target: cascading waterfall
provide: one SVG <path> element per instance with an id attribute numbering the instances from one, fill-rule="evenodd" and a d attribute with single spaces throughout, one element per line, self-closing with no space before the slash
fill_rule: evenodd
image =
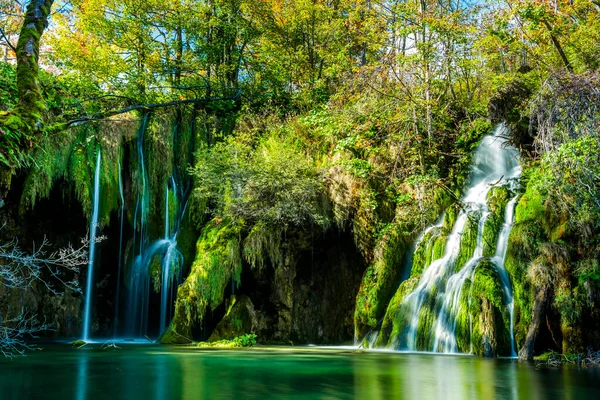
<path id="1" fill-rule="evenodd" d="M 165 232 L 165 244 L 166 249 L 161 266 L 162 271 L 161 280 L 161 300 L 160 323 L 160 329 L 162 333 L 168 326 L 168 319 L 170 312 L 168 308 L 169 302 L 173 294 L 172 290 L 175 276 L 181 282 L 181 267 L 183 263 L 183 257 L 177 247 L 178 226 L 175 228 L 177 229 L 172 236 L 170 235 L 169 212 L 169 188 L 167 184 L 166 191 Z M 176 193 L 176 186 L 174 177 L 170 177 L 174 193 Z"/>
<path id="2" fill-rule="evenodd" d="M 499 125 L 490 136 L 485 136 L 475 152 L 471 170 L 470 184 L 462 200 L 462 209 L 458 214 L 445 243 L 443 255 L 427 264 L 415 288 L 403 298 L 400 309 L 406 325 L 399 335 L 390 339 L 390 344 L 396 348 L 414 351 L 421 350 L 449 353 L 456 353 L 460 351 L 457 339 L 457 325 L 460 314 L 467 311 L 461 301 L 465 284 L 473 284 L 479 265 L 485 260 L 489 260 L 495 269 L 501 285 L 504 301 L 510 320 L 510 335 L 511 355 L 515 355 L 513 331 L 514 318 L 513 314 L 514 304 L 510 279 L 504 265 L 508 239 L 512 226 L 521 169 L 518 162 L 519 152 L 504 139 L 508 131 L 504 125 Z M 505 188 L 512 197 L 506 204 L 502 224 L 499 230 L 494 253 L 490 244 L 484 240 L 486 226 L 491 218 L 491 211 L 488 205 L 490 192 L 493 188 Z M 423 239 L 427 234 L 440 231 L 443 223 L 439 223 L 427 229 L 418 242 L 416 246 L 426 246 Z M 466 242 L 476 232 L 474 246 Z"/>
<path id="3" fill-rule="evenodd" d="M 89 253 L 88 264 L 88 272 L 86 285 L 85 302 L 84 313 L 83 332 L 82 339 L 85 341 L 89 340 L 91 307 L 93 283 L 95 259 L 96 235 L 98 223 L 99 213 L 100 183 L 101 151 L 98 147 L 97 156 L 94 178 L 94 195 L 92 219 L 90 225 Z"/>
<path id="4" fill-rule="evenodd" d="M 130 273 L 128 310 L 126 322 L 126 333 L 130 336 L 140 336 L 145 335 L 147 326 L 148 304 L 150 279 L 147 267 L 149 261 L 144 251 L 147 241 L 147 222 L 149 198 L 148 178 L 146 168 L 143 144 L 150 113 L 145 113 L 141 120 L 137 135 L 138 175 L 137 199 L 134 216 L 133 237 L 134 261 Z"/>
<path id="5" fill-rule="evenodd" d="M 173 149 L 173 158 L 172 173 L 164 186 L 164 232 L 163 237 L 152 242 L 148 238 L 148 211 L 150 198 L 148 178 L 144 155 L 144 136 L 148 123 L 148 113 L 142 119 L 138 132 L 137 143 L 138 164 L 137 169 L 137 198 L 134 216 L 133 248 L 135 252 L 129 276 L 129 295 L 128 308 L 126 316 L 126 336 L 133 337 L 141 337 L 146 335 L 148 324 L 148 314 L 150 299 L 150 265 L 158 261 L 161 267 L 160 282 L 160 319 L 159 332 L 162 333 L 168 326 L 172 312 L 172 304 L 174 296 L 174 288 L 182 281 L 183 256 L 178 247 L 177 239 L 180 232 L 181 224 L 186 208 L 190 190 L 189 182 L 183 182 L 177 161 L 181 158 L 175 149 L 178 138 L 179 124 L 175 126 L 172 137 Z"/>
<path id="6" fill-rule="evenodd" d="M 495 254 L 493 259 L 495 264 L 499 266 L 498 271 L 502 284 L 510 316 L 510 323 L 511 357 L 517 356 L 514 338 L 514 299 L 512 291 L 512 287 L 508 273 L 504 267 L 509 236 L 514 222 L 514 213 L 518 196 L 516 194 L 508 203 L 506 207 L 504 221 L 502 228 L 499 235 Z"/>

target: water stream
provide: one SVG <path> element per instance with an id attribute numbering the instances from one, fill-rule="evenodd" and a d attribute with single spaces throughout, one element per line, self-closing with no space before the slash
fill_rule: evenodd
<path id="1" fill-rule="evenodd" d="M 130 339 L 147 337 L 151 325 L 150 334 L 161 334 L 168 326 L 172 317 L 176 288 L 182 281 L 184 259 L 177 242 L 191 189 L 191 181 L 184 170 L 191 163 L 192 145 L 182 151 L 179 141 L 182 127 L 180 114 L 171 135 L 172 171 L 161 186 L 164 191 L 164 211 L 150 179 L 145 144 L 151 114 L 145 113 L 140 120 L 134 145 L 133 162 L 123 164 L 123 159 L 119 153 L 116 164 L 118 177 L 119 225 L 119 249 L 114 261 L 116 268 L 116 291 L 115 295 L 113 337 L 122 337 Z M 83 340 L 89 341 L 94 314 L 93 306 L 94 268 L 99 265 L 95 251 L 101 189 L 100 169 L 101 165 L 101 152 L 98 148 L 94 178 L 93 211 L 90 223 L 90 242 L 84 313 Z M 164 233 L 158 236 L 148 224 L 159 222 L 154 210 L 161 210 L 164 226 Z M 130 176 L 132 184 L 124 190 Z M 152 282 L 157 293 L 150 291 Z M 134 208 L 128 211 L 128 204 L 133 204 Z M 193 122 L 191 136 L 195 134 Z"/>
<path id="2" fill-rule="evenodd" d="M 521 168 L 518 161 L 519 152 L 504 139 L 508 133 L 504 125 L 499 125 L 491 135 L 484 137 L 474 154 L 469 185 L 461 201 L 462 205 L 445 243 L 443 256 L 434 260 L 426 266 L 415 288 L 404 297 L 401 307 L 406 311 L 403 315 L 408 315 L 408 324 L 402 337 L 392 338 L 392 342 L 396 348 L 414 351 L 419 350 L 448 353 L 459 353 L 456 330 L 460 313 L 465 311 L 461 302 L 464 288 L 467 282 L 473 283 L 477 268 L 485 258 L 484 249 L 488 244 L 484 243 L 484 233 L 487 221 L 491 214 L 488 204 L 488 196 L 493 187 L 505 187 L 512 196 L 506 205 L 502 225 L 498 234 L 495 253 L 492 257 L 487 257 L 493 264 L 499 277 L 505 303 L 510 319 L 511 355 L 515 356 L 515 349 L 513 333 L 514 315 L 514 304 L 510 279 L 504 265 L 508 239 L 512 225 Z M 470 234 L 469 229 L 476 229 L 475 247 L 465 260 L 465 239 Z M 424 314 L 430 316 L 433 320 L 426 332 L 422 332 Z M 443 224 L 438 223 L 425 231 L 439 230 Z"/>
<path id="3" fill-rule="evenodd" d="M 126 316 L 126 324 L 125 337 L 143 337 L 147 335 L 148 327 L 148 314 L 150 298 L 150 277 L 149 270 L 152 263 L 158 262 L 161 268 L 160 279 L 160 304 L 159 333 L 163 332 L 168 327 L 172 313 L 172 304 L 174 300 L 175 289 L 182 279 L 183 257 L 178 247 L 177 239 L 180 232 L 181 222 L 185 212 L 189 190 L 184 187 L 179 169 L 179 163 L 181 156 L 175 151 L 181 124 L 176 124 L 172 135 L 173 157 L 172 173 L 164 186 L 164 235 L 160 238 L 150 241 L 147 231 L 149 201 L 150 195 L 148 185 L 147 169 L 145 163 L 143 143 L 148 121 L 147 114 L 142 120 L 138 133 L 137 149 L 138 153 L 138 196 L 136 206 L 134 222 L 134 247 L 137 251 L 130 272 L 128 310 Z"/>
<path id="4" fill-rule="evenodd" d="M 99 211 L 100 184 L 101 151 L 98 147 L 97 156 L 94 178 L 94 195 L 92 219 L 90 225 L 89 248 L 88 268 L 87 277 L 85 299 L 83 329 L 82 339 L 87 341 L 89 339 L 90 325 L 90 320 L 93 284 L 95 259 L 96 235 L 98 223 Z"/>

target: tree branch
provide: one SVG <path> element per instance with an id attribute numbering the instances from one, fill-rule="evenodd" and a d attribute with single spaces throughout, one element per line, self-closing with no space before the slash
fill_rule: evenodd
<path id="1" fill-rule="evenodd" d="M 6 43 L 9 48 L 16 54 L 17 53 L 17 49 L 12 45 L 7 36 L 2 28 L 0 28 L 0 34 Z"/>
<path id="2" fill-rule="evenodd" d="M 236 101 L 241 95 L 241 91 L 238 90 L 236 94 L 230 97 L 208 98 L 197 98 L 182 100 L 177 100 L 165 103 L 145 104 L 137 104 L 120 109 L 101 112 L 94 115 L 81 117 L 67 122 L 65 127 L 69 127 L 71 126 L 89 122 L 102 120 L 118 115 L 138 110 L 150 111 L 151 110 L 180 105 L 208 103 L 218 101 Z"/>

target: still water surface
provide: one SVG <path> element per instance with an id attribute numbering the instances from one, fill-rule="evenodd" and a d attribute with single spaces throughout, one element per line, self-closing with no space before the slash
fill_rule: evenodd
<path id="1" fill-rule="evenodd" d="M 530 365 L 508 360 L 481 359 L 476 357 L 421 354 L 362 352 L 347 350 L 303 347 L 291 348 L 263 348 L 222 350 L 143 345 L 121 345 L 120 349 L 100 350 L 99 345 L 76 350 L 67 345 L 50 345 L 41 350 L 13 360 L 0 359 L 0 399 L 126 399 L 130 400 L 272 398 L 311 399 L 518 399 L 588 399 L 600 399 L 600 371 L 570 368 L 555 370 L 539 370 Z"/>

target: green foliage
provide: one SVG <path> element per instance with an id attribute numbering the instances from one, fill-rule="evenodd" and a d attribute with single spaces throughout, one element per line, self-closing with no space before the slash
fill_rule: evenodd
<path id="1" fill-rule="evenodd" d="M 15 68 L 11 65 L 0 61 L 0 111 L 7 111 L 14 107 L 16 103 L 17 98 L 16 93 L 17 89 L 16 84 L 16 77 Z"/>
<path id="2" fill-rule="evenodd" d="M 256 339 L 257 336 L 254 334 L 244 334 L 244 335 L 236 337 L 230 340 L 225 339 L 223 340 L 212 342 L 199 342 L 196 347 L 206 347 L 229 348 L 235 348 L 252 347 L 257 344 Z"/>
<path id="3" fill-rule="evenodd" d="M 240 336 L 236 337 L 232 340 L 237 346 L 235 347 L 251 347 L 257 344 L 256 337 L 258 336 L 254 334 L 247 334 Z"/>
<path id="4" fill-rule="evenodd" d="M 213 214 L 236 220 L 244 221 L 250 225 L 259 223 L 282 228 L 304 226 L 312 224 L 325 229 L 330 224 L 322 197 L 323 181 L 312 161 L 294 146 L 292 142 L 275 133 L 258 140 L 243 136 L 230 139 L 211 148 L 206 148 L 198 153 L 194 175 L 196 179 L 196 186 L 194 194 L 201 202 L 210 202 L 214 205 Z"/>
<path id="5" fill-rule="evenodd" d="M 70 129 L 53 136 L 47 135 L 42 136 L 39 146 L 34 150 L 32 164 L 28 172 L 21 198 L 21 213 L 33 208 L 38 200 L 49 196 L 52 189 L 59 181 L 63 182 L 62 189 L 65 194 L 72 194 L 81 204 L 87 218 L 92 218 L 93 186 L 97 152 L 99 148 L 102 154 L 101 159 L 100 184 L 101 189 L 99 222 L 103 225 L 109 222 L 111 212 L 119 207 L 118 181 L 117 164 L 120 160 L 119 148 L 121 141 L 120 132 L 115 132 L 114 124 L 106 123 L 99 126 L 86 125 L 79 128 Z"/>

